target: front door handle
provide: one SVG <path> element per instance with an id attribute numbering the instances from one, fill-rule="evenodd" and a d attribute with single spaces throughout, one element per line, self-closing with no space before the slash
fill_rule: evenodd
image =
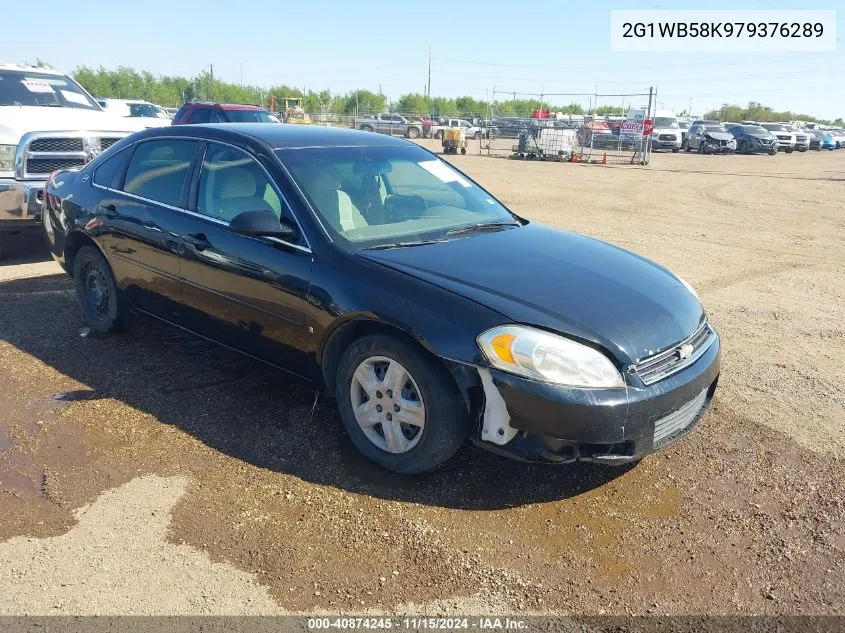
<path id="1" fill-rule="evenodd" d="M 204 233 L 193 234 L 183 235 L 182 237 L 185 241 L 193 246 L 197 251 L 201 251 L 212 246 Z"/>
<path id="2" fill-rule="evenodd" d="M 102 214 L 109 219 L 113 219 L 118 218 L 119 214 L 114 204 L 101 205 Z"/>

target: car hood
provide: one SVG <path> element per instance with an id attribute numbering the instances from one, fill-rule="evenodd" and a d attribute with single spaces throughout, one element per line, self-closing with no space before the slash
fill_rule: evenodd
<path id="1" fill-rule="evenodd" d="M 137 131 L 144 128 L 126 118 L 111 115 L 105 112 L 78 108 L 29 106 L 0 106 L 0 144 L 17 144 L 25 133 L 36 131 L 105 131 L 126 133 Z"/>
<path id="2" fill-rule="evenodd" d="M 733 135 L 727 132 L 706 132 L 705 135 L 715 140 L 722 140 L 729 141 L 734 139 Z"/>
<path id="3" fill-rule="evenodd" d="M 499 312 L 511 321 L 540 327 L 594 342 L 608 350 L 624 363 L 631 363 L 671 346 L 692 334 L 704 315 L 700 303 L 678 278 L 662 266 L 619 247 L 584 236 L 537 224 L 530 224 L 523 227 L 491 233 L 481 233 L 440 243 L 404 248 L 358 251 L 360 256 L 446 289 Z"/>

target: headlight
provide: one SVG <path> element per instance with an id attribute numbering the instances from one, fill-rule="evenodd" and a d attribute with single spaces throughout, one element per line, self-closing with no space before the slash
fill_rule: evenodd
<path id="1" fill-rule="evenodd" d="M 624 387 L 624 382 L 618 370 L 606 356 L 592 348 L 562 337 L 530 327 L 513 325 L 493 328 L 480 335 L 476 340 L 491 365 L 504 371 L 529 378 L 566 386 L 589 388 L 609 388 Z"/>
<path id="2" fill-rule="evenodd" d="M 17 145 L 0 145 L 0 172 L 14 172 L 14 162 Z"/>
<path id="3" fill-rule="evenodd" d="M 690 292 L 700 302 L 700 298 L 696 291 L 695 290 L 687 281 L 680 277 L 676 275 L 676 277 Z"/>

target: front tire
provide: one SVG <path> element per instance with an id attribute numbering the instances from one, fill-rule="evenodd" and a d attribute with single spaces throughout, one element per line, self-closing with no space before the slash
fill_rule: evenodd
<path id="1" fill-rule="evenodd" d="M 84 246 L 75 254 L 73 272 L 77 296 L 82 306 L 88 324 L 100 333 L 108 333 L 118 331 L 125 327 L 126 315 L 110 266 L 101 253 L 94 246 Z"/>
<path id="2" fill-rule="evenodd" d="M 390 335 L 375 334 L 358 339 L 344 354 L 337 369 L 336 396 L 341 419 L 351 440 L 364 456 L 391 471 L 403 474 L 418 474 L 432 469 L 446 461 L 461 447 L 469 432 L 469 418 L 456 387 L 449 374 L 435 360 L 405 341 Z"/>
<path id="3" fill-rule="evenodd" d="M 418 128 L 414 127 L 410 127 L 407 131 L 407 137 L 410 139 L 415 139 L 419 138 L 420 134 L 420 132 Z"/>

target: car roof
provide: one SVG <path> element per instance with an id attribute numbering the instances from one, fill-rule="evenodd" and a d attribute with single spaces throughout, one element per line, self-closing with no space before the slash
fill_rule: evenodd
<path id="1" fill-rule="evenodd" d="M 138 134 L 149 137 L 184 135 L 223 141 L 245 136 L 261 141 L 274 149 L 295 149 L 329 147 L 400 146 L 417 145 L 410 141 L 386 135 L 356 130 L 309 125 L 274 124 L 268 123 L 221 123 L 217 124 L 196 124 L 185 126 L 169 126 L 149 129 Z"/>
<path id="2" fill-rule="evenodd" d="M 260 106 L 252 104 L 221 103 L 206 101 L 197 101 L 195 102 L 187 102 L 185 105 L 192 107 L 200 107 L 219 108 L 225 110 L 263 111 L 267 110 Z"/>
<path id="3" fill-rule="evenodd" d="M 7 63 L 0 61 L 0 70 L 22 71 L 27 72 L 35 72 L 61 76 L 65 76 L 65 74 L 57 69 L 51 68 L 36 67 L 36 66 Z"/>

